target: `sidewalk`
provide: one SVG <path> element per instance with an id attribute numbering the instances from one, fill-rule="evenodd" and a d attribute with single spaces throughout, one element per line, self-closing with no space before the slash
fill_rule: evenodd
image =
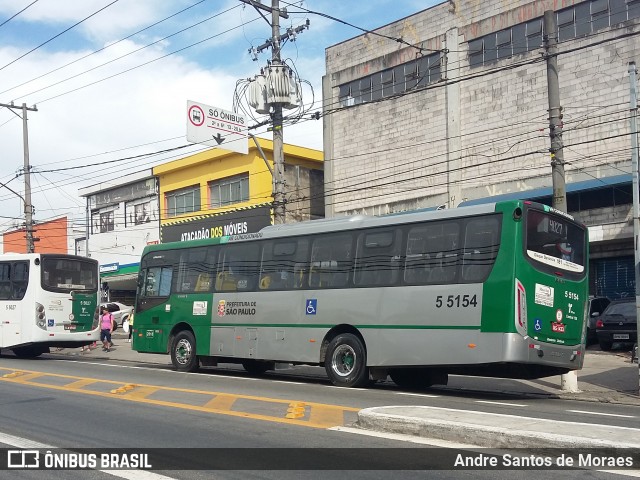
<path id="1" fill-rule="evenodd" d="M 591 448 L 595 447 L 640 448 L 640 430 L 629 428 L 601 425 L 590 425 L 552 420 L 534 419 L 523 421 L 521 417 L 424 406 L 386 406 L 364 409 L 358 413 L 357 427 L 365 429 L 404 434 L 498 448 L 509 447 L 514 448 L 565 447 Z M 558 398 L 603 403 L 614 403 L 640 406 L 640 398 L 638 394 L 639 368 L 637 363 L 632 363 L 630 353 L 625 351 L 602 352 L 593 346 L 585 356 L 584 368 L 578 372 L 579 393 L 563 392 L 560 388 L 560 376 L 533 380 L 520 380 L 451 376 L 446 390 L 475 393 L 516 395 L 522 398 Z M 100 346 L 90 352 L 81 353 L 79 348 L 50 352 L 55 355 L 78 356 L 164 365 L 171 366 L 170 355 L 144 354 L 133 351 L 123 333 L 114 335 L 114 348 L 109 352 L 102 352 Z"/>

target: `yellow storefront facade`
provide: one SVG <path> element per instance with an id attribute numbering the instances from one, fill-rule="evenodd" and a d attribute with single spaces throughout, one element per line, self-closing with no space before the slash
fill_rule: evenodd
<path id="1" fill-rule="evenodd" d="M 153 174 L 159 179 L 160 242 L 185 241 L 202 238 L 213 238 L 226 235 L 257 232 L 262 228 L 273 223 L 273 141 L 257 138 L 260 148 L 250 139 L 248 155 L 214 148 L 154 167 Z M 285 219 L 287 223 L 324 217 L 324 194 L 323 151 L 284 144 L 284 173 Z"/>

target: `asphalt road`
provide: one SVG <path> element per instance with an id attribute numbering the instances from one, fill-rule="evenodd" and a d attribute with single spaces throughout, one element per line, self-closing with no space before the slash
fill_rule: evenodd
<path id="1" fill-rule="evenodd" d="M 274 461 L 278 467 L 295 465 L 308 451 L 295 450 L 299 448 L 309 449 L 325 463 L 320 468 L 342 467 L 338 471 L 316 470 L 290 471 L 265 468 L 255 471 L 216 471 L 213 475 L 186 469 L 156 472 L 170 478 L 391 478 L 397 475 L 395 448 L 406 449 L 419 446 L 426 454 L 446 456 L 445 452 L 468 451 L 464 449 L 426 450 L 425 443 L 412 443 L 406 438 L 375 436 L 345 428 L 337 429 L 303 423 L 315 415 L 316 420 L 336 419 L 330 406 L 348 407 L 343 413 L 343 425 L 349 426 L 352 410 L 372 406 L 396 404 L 441 404 L 447 406 L 490 410 L 507 408 L 521 414 L 558 415 L 559 402 L 568 410 L 568 401 L 532 401 L 527 408 L 494 403 L 485 396 L 440 394 L 436 396 L 412 395 L 388 387 L 364 390 L 338 389 L 311 377 L 255 379 L 242 373 L 213 371 L 202 374 L 182 374 L 160 366 L 154 367 L 84 359 L 77 361 L 47 359 L 32 361 L 4 358 L 0 362 L 0 406 L 0 445 L 24 446 L 20 441 L 27 440 L 51 447 L 104 449 L 117 448 L 132 452 L 145 448 L 162 448 L 167 457 L 183 455 L 195 448 L 231 449 L 227 461 L 239 461 L 233 450 L 251 448 L 273 448 Z M 404 470 L 401 478 L 533 478 L 546 473 L 526 470 L 494 471 L 471 470 L 425 471 Z M 562 478 L 621 478 L 603 472 L 581 471 L 562 471 Z M 53 471 L 12 471 L 12 478 L 60 478 Z M 113 474 L 91 470 L 76 478 L 112 478 Z M 631 413 L 637 423 L 638 407 L 619 405 L 613 411 Z M 210 410 L 200 409 L 205 393 L 211 396 Z M 368 462 L 394 471 L 367 471 Z M 301 403 L 306 417 L 296 418 L 295 412 Z M 121 385 L 137 385 L 130 391 L 116 392 Z M 23 372 L 21 377 L 3 377 L 15 371 Z M 78 472 L 64 472 L 64 478 L 75 478 Z M 345 470 L 344 464 L 358 466 L 356 470 Z M 225 411 L 224 404 L 232 401 L 234 407 Z M 136 471 L 136 476 L 123 478 L 146 478 Z M 289 409 L 293 417 L 287 418 Z"/>

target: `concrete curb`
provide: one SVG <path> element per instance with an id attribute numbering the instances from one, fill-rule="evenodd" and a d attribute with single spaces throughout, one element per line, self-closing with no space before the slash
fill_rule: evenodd
<path id="1" fill-rule="evenodd" d="M 516 420 L 522 422 L 522 417 L 498 414 L 475 414 L 478 419 L 486 419 L 486 423 L 476 422 L 471 419 L 464 421 L 454 421 L 438 418 L 443 416 L 462 417 L 468 416 L 469 412 L 458 410 L 411 406 L 413 407 L 377 407 L 365 409 L 358 412 L 357 426 L 362 429 L 415 436 L 494 448 L 640 448 L 640 431 L 623 427 L 610 427 L 595 425 L 577 424 L 568 422 L 533 419 L 521 428 L 502 427 L 497 425 L 513 424 Z M 570 432 L 577 427 L 582 429 L 579 435 L 547 433 L 552 430 Z M 625 436 L 619 432 L 625 432 L 634 437 L 632 443 L 619 440 Z M 610 437 L 613 431 L 615 440 L 603 440 Z"/>

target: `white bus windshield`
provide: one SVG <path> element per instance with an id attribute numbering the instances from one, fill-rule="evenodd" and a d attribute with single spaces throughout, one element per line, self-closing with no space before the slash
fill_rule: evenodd
<path id="1" fill-rule="evenodd" d="M 95 267 L 92 263 L 84 261 L 80 259 L 72 258 L 43 257 L 42 262 L 42 285 L 44 289 L 52 291 L 65 292 L 69 292 L 74 290 L 96 291 L 98 286 L 98 279 L 95 271 Z"/>

